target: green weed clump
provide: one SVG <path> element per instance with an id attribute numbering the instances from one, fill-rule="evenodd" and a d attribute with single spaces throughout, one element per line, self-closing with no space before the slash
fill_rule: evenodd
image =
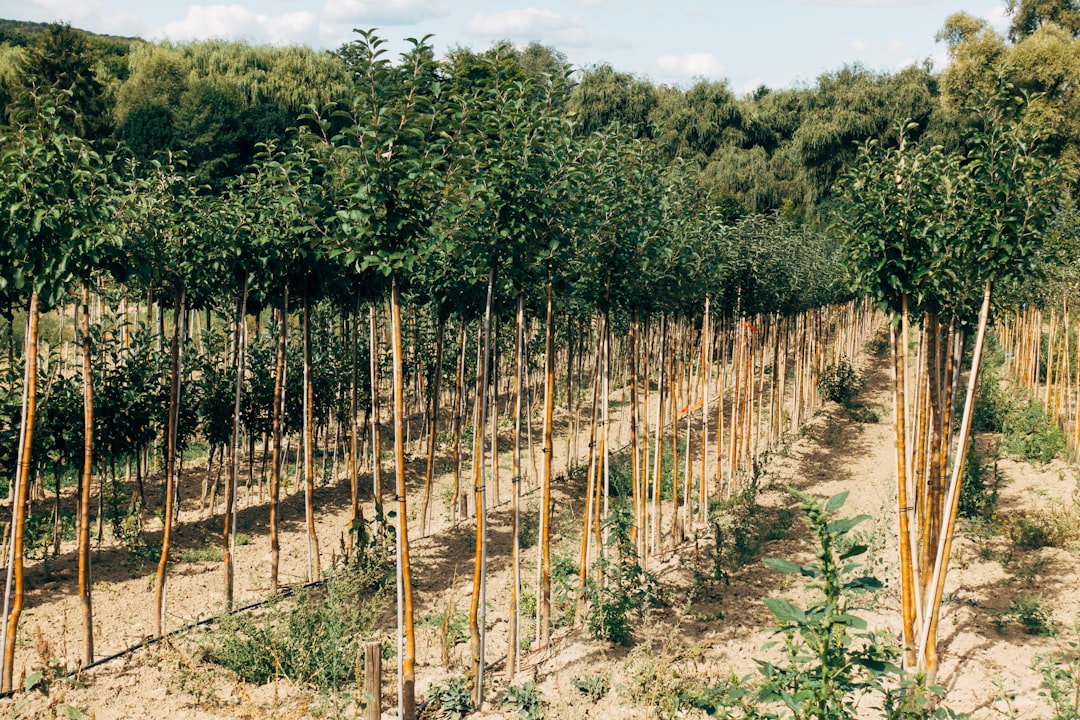
<path id="1" fill-rule="evenodd" d="M 617 503 L 606 524 L 608 538 L 604 553 L 596 560 L 586 591 L 589 607 L 587 626 L 593 638 L 620 644 L 626 644 L 631 638 L 633 628 L 631 621 L 632 616 L 641 616 L 657 600 L 658 592 L 656 579 L 640 566 L 635 546 L 630 537 L 630 531 L 633 521 L 627 503 Z"/>
<path id="2" fill-rule="evenodd" d="M 1004 633 L 1012 623 L 1018 623 L 1026 634 L 1038 636 L 1054 636 L 1057 631 L 1050 613 L 1043 605 L 1042 599 L 1038 594 L 1018 593 L 1006 609 L 998 612 L 992 621 L 998 632 Z"/>
<path id="3" fill-rule="evenodd" d="M 829 363 L 823 368 L 818 377 L 818 391 L 824 399 L 835 402 L 844 407 L 849 407 L 862 386 L 862 380 L 847 357 L 841 355 L 836 363 Z"/>
<path id="4" fill-rule="evenodd" d="M 761 550 L 767 542 L 783 538 L 792 523 L 793 517 L 789 510 L 781 510 L 777 516 L 771 518 L 767 509 L 758 504 L 759 485 L 756 478 L 742 491 L 728 500 L 714 503 L 710 506 L 709 520 L 714 540 L 713 561 L 713 579 L 729 584 L 732 576 L 746 566 L 758 560 Z"/>
<path id="5" fill-rule="evenodd" d="M 298 592 L 294 599 L 277 602 L 260 618 L 237 613 L 222 620 L 203 649 L 206 659 L 230 670 L 246 683 L 263 684 L 275 679 L 284 678 L 330 690 L 339 690 L 355 682 L 362 654 L 359 645 L 373 633 L 376 619 L 388 606 L 393 585 L 389 557 L 384 553 L 365 565 L 338 568 L 321 587 Z"/>
<path id="6" fill-rule="evenodd" d="M 1080 720 L 1080 625 L 1073 625 L 1071 637 L 1059 651 L 1051 655 L 1038 656 L 1033 663 L 1034 668 L 1042 677 L 1039 695 L 1048 701 L 1053 710 L 1052 720 Z"/>
<path id="7" fill-rule="evenodd" d="M 1080 514 L 1076 505 L 1065 507 L 1056 507 L 1044 508 L 1011 515 L 1004 522 L 1005 533 L 1015 547 L 1022 550 L 1036 550 L 1046 547 L 1066 549 L 1080 537 Z"/>
<path id="8" fill-rule="evenodd" d="M 724 718 L 814 720 L 853 720 L 864 715 L 868 703 L 877 703 L 882 716 L 890 720 L 957 717 L 945 707 L 933 707 L 941 688 L 927 688 L 916 679 L 906 677 L 894 663 L 898 649 L 882 635 L 868 631 L 866 621 L 852 612 L 856 595 L 882 587 L 876 579 L 859 573 L 860 563 L 853 561 L 868 549 L 848 538 L 851 531 L 868 516 L 837 519 L 831 517 L 842 506 L 848 493 L 837 494 L 825 503 L 799 492 L 804 519 L 816 541 L 816 559 L 803 565 L 780 559 L 765 560 L 770 568 L 808 578 L 807 588 L 817 593 L 817 599 L 804 609 L 778 596 L 765 601 L 778 623 L 775 632 L 781 638 L 764 646 L 780 650 L 781 659 L 774 662 L 758 661 L 758 676 L 735 677 L 684 700 L 709 715 Z"/>

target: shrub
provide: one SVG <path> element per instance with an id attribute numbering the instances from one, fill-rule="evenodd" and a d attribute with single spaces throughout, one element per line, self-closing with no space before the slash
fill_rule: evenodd
<path id="1" fill-rule="evenodd" d="M 997 508 L 1000 484 L 1002 479 L 996 463 L 996 453 L 979 448 L 976 443 L 971 444 L 965 464 L 958 509 L 960 516 L 973 519 L 977 518 L 988 520 L 992 518 Z"/>
<path id="2" fill-rule="evenodd" d="M 846 356 L 841 355 L 837 362 L 828 364 L 823 368 L 818 377 L 818 391 L 824 399 L 835 402 L 845 407 L 850 406 L 852 401 L 861 388 L 862 380 Z"/>
<path id="3" fill-rule="evenodd" d="M 590 602 L 587 625 L 591 635 L 596 639 L 622 644 L 630 640 L 632 632 L 630 617 L 632 613 L 642 614 L 656 600 L 657 590 L 655 579 L 640 566 L 634 544 L 630 538 L 632 519 L 626 503 L 617 503 L 606 524 L 608 539 L 604 553 L 596 560 L 586 591 Z"/>
<path id="4" fill-rule="evenodd" d="M 446 683 L 432 686 L 428 692 L 427 700 L 423 710 L 418 716 L 424 720 L 460 720 L 475 710 L 472 698 L 470 683 L 463 677 L 457 676 L 448 679 Z"/>
<path id="5" fill-rule="evenodd" d="M 1008 415 L 1004 427 L 1006 452 L 1030 462 L 1048 462 L 1063 453 L 1067 446 L 1064 436 L 1060 428 L 1046 415 L 1042 404 L 1029 400 L 1024 406 Z"/>
<path id="6" fill-rule="evenodd" d="M 539 691 L 536 686 L 527 682 L 520 686 L 512 686 L 507 688 L 502 704 L 502 707 L 516 713 L 521 720 L 543 720 L 544 716 L 542 699 Z"/>
<path id="7" fill-rule="evenodd" d="M 262 617 L 253 617 L 240 613 L 224 617 L 204 649 L 207 659 L 230 670 L 247 683 L 262 684 L 281 677 L 330 689 L 339 689 L 356 680 L 359 643 L 371 633 L 375 620 L 388 604 L 392 585 L 388 558 L 385 554 L 366 566 L 340 568 L 326 580 L 322 587 L 299 592 L 292 601 L 282 600 L 271 605 Z"/>

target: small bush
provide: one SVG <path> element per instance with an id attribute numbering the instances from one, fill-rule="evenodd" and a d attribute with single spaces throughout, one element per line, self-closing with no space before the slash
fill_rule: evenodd
<path id="1" fill-rule="evenodd" d="M 992 621 L 996 629 L 1000 632 L 1004 633 L 1012 623 L 1018 623 L 1026 634 L 1040 636 L 1052 636 L 1056 634 L 1056 629 L 1051 614 L 1043 606 L 1041 597 L 1035 594 L 1019 593 L 1011 602 L 1008 608 L 997 613 Z"/>
<path id="2" fill-rule="evenodd" d="M 586 590 L 590 602 L 587 624 L 590 634 L 596 639 L 625 645 L 630 639 L 632 632 L 630 617 L 632 613 L 642 614 L 657 598 L 657 585 L 655 579 L 640 566 L 634 544 L 630 538 L 631 516 L 626 503 L 617 503 L 607 523 L 608 541 L 605 551 L 595 563 Z"/>
<path id="3" fill-rule="evenodd" d="M 1010 413 L 1004 426 L 1005 448 L 1008 453 L 1030 462 L 1049 462 L 1063 453 L 1067 446 L 1064 436 L 1060 428 L 1046 415 L 1042 403 L 1029 401 L 1017 411 Z"/>
<path id="4" fill-rule="evenodd" d="M 862 386 L 862 380 L 859 376 L 850 362 L 845 356 L 840 356 L 837 362 L 828 364 L 820 373 L 818 379 L 818 391 L 824 399 L 835 402 L 845 407 L 849 407 Z"/>
<path id="5" fill-rule="evenodd" d="M 1080 535 L 1080 526 L 1075 507 L 1057 508 L 1039 509 L 1021 514 L 1012 515 L 1004 522 L 1006 534 L 1016 548 L 1024 550 L 1035 550 L 1045 547 L 1067 548 Z"/>
<path id="6" fill-rule="evenodd" d="M 573 678 L 572 683 L 591 702 L 596 703 L 606 696 L 610 689 L 610 685 L 607 677 L 603 675 L 588 675 L 590 676 L 577 677 Z"/>
<path id="7" fill-rule="evenodd" d="M 263 684 L 281 677 L 327 689 L 340 689 L 356 680 L 358 644 L 372 632 L 376 618 L 388 605 L 392 581 L 388 556 L 384 554 L 365 566 L 340 568 L 319 588 L 298 593 L 292 601 L 283 600 L 270 606 L 261 618 L 238 613 L 224 618 L 204 649 L 207 659 L 232 671 L 245 682 Z"/>
<path id="8" fill-rule="evenodd" d="M 452 677 L 444 684 L 432 686 L 428 691 L 427 702 L 419 716 L 423 720 L 460 720 L 476 709 L 472 699 L 470 683 L 464 677 Z"/>
<path id="9" fill-rule="evenodd" d="M 1036 657 L 1033 667 L 1042 677 L 1040 695 L 1049 702 L 1054 711 L 1053 720 L 1080 720 L 1080 639 L 1080 626 L 1074 625 L 1071 638 L 1062 649 L 1053 655 Z"/>
<path id="10" fill-rule="evenodd" d="M 742 492 L 728 500 L 713 504 L 710 509 L 709 518 L 714 540 L 713 579 L 728 584 L 735 573 L 758 559 L 764 545 L 769 541 L 783 538 L 794 519 L 790 510 L 781 510 L 778 517 L 770 518 L 764 508 L 757 503 L 759 488 L 757 481 L 752 481 Z"/>
<path id="11" fill-rule="evenodd" d="M 544 716 L 542 698 L 536 686 L 527 682 L 520 686 L 512 686 L 507 688 L 501 707 L 505 709 L 515 712 L 521 720 L 543 720 Z"/>
<path id="12" fill-rule="evenodd" d="M 982 449 L 973 443 L 969 450 L 965 465 L 958 506 L 960 517 L 990 520 L 996 511 L 1002 478 L 996 463 L 996 453 Z"/>

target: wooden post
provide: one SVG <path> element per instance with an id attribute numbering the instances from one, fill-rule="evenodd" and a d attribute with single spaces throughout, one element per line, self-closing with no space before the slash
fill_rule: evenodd
<path id="1" fill-rule="evenodd" d="M 364 647 L 363 714 L 364 720 L 380 720 L 382 712 L 381 696 L 382 674 L 382 648 L 380 642 L 365 642 Z"/>

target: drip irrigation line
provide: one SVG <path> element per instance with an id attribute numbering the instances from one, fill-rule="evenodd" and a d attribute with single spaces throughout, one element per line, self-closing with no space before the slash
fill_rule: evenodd
<path id="1" fill-rule="evenodd" d="M 141 649 L 148 648 L 163 641 L 201 627 L 209 626 L 225 618 L 260 608 L 285 598 L 292 597 L 297 590 L 313 588 L 326 584 L 325 578 L 293 586 L 284 586 L 271 596 L 261 600 L 216 616 L 205 618 L 170 631 L 161 636 L 149 637 L 141 642 L 85 665 L 59 675 L 60 678 L 69 678 L 82 672 L 91 670 L 132 654 Z M 0 699 L 7 699 L 23 691 L 14 689 L 0 694 Z"/>

